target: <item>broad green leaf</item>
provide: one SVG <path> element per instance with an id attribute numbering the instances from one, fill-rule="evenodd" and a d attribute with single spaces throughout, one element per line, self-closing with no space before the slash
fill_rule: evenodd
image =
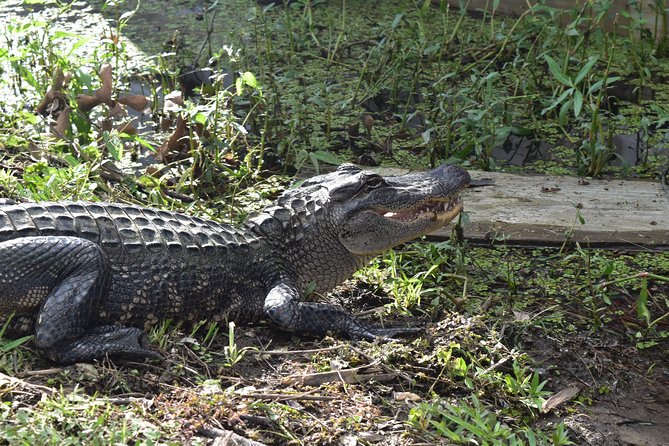
<path id="1" fill-rule="evenodd" d="M 334 165 L 338 165 L 342 164 L 342 160 L 341 160 L 335 155 L 330 152 L 325 151 L 321 150 L 318 150 L 313 153 L 318 160 L 318 161 Z"/>
<path id="2" fill-rule="evenodd" d="M 81 161 L 77 158 L 70 154 L 68 154 L 64 156 L 64 160 L 65 160 L 69 167 L 73 167 L 77 166 L 81 164 Z"/>
<path id="3" fill-rule="evenodd" d="M 440 43 L 436 43 L 426 48 L 424 52 L 425 55 L 429 56 L 433 54 L 435 54 L 439 52 L 441 48 L 441 44 Z"/>
<path id="4" fill-rule="evenodd" d="M 256 77 L 251 72 L 247 71 L 243 73 L 242 72 L 241 76 L 237 77 L 235 84 L 237 96 L 242 95 L 245 86 L 249 86 L 253 89 L 258 89 L 258 83 Z"/>
<path id="5" fill-rule="evenodd" d="M 248 132 L 244 126 L 239 123 L 235 121 L 228 123 L 233 127 L 239 132 L 244 135 L 248 134 Z"/>
<path id="6" fill-rule="evenodd" d="M 588 89 L 588 93 L 592 93 L 596 91 L 601 88 L 604 83 L 604 80 L 599 80 Z M 619 76 L 613 76 L 615 77 L 610 77 L 605 80 L 605 85 L 608 85 L 621 79 L 621 77 Z"/>
<path id="7" fill-rule="evenodd" d="M 202 124 L 200 125 L 205 125 L 207 120 L 207 116 L 205 114 L 198 112 L 193 116 L 193 120 L 197 123 Z"/>
<path id="8" fill-rule="evenodd" d="M 444 412 L 443 416 L 451 421 L 456 424 L 471 432 L 477 436 L 481 438 L 486 438 L 486 432 L 481 428 L 469 422 L 454 415 L 449 414 Z"/>
<path id="9" fill-rule="evenodd" d="M 31 86 L 36 90 L 39 91 L 42 86 L 37 81 L 31 72 L 22 64 L 18 64 L 14 67 L 19 73 L 21 78 L 27 82 Z"/>
<path id="10" fill-rule="evenodd" d="M 566 90 L 549 106 L 543 109 L 541 113 L 543 115 L 549 111 L 553 109 L 562 103 L 567 97 L 573 93 L 574 90 L 575 89 L 571 88 Z"/>
<path id="11" fill-rule="evenodd" d="M 258 87 L 258 83 L 256 77 L 252 73 L 248 71 L 247 71 L 242 74 L 242 76 L 243 82 L 247 85 L 254 89 Z"/>
<path id="12" fill-rule="evenodd" d="M 122 138 L 126 138 L 136 142 L 153 152 L 155 152 L 156 148 L 150 143 L 144 139 L 136 135 L 131 135 L 124 133 L 119 134 Z"/>
<path id="13" fill-rule="evenodd" d="M 521 126 L 511 126 L 511 132 L 513 135 L 520 136 L 527 136 L 532 134 L 532 130 L 530 128 Z"/>
<path id="14" fill-rule="evenodd" d="M 82 36 L 78 34 L 70 32 L 59 30 L 58 30 L 54 32 L 53 36 L 55 39 L 68 38 L 81 38 Z"/>
<path id="15" fill-rule="evenodd" d="M 576 77 L 573 84 L 577 85 L 588 75 L 598 60 L 598 57 L 594 56 L 590 57 L 588 62 L 583 66 Z"/>
<path id="16" fill-rule="evenodd" d="M 555 100 L 556 106 L 560 104 L 569 96 L 573 95 L 573 94 L 575 90 L 574 88 L 570 88 L 566 90 Z"/>
<path id="17" fill-rule="evenodd" d="M 69 48 L 68 55 L 71 54 L 79 48 L 93 39 L 92 37 L 83 37 L 79 39 Z"/>
<path id="18" fill-rule="evenodd" d="M 572 105 L 573 100 L 571 98 L 570 100 L 565 102 L 562 106 L 559 113 L 559 121 L 562 126 L 564 126 L 567 124 L 567 120 L 568 112 Z"/>
<path id="19" fill-rule="evenodd" d="M 569 87 L 573 87 L 571 80 L 564 74 L 562 70 L 558 65 L 556 61 L 548 55 L 543 55 L 547 62 L 550 70 L 554 77 L 561 83 Z"/>
<path id="20" fill-rule="evenodd" d="M 240 96 L 243 94 L 243 80 L 241 77 L 237 77 L 235 84 L 236 89 L 236 93 L 239 97 Z"/>
<path id="21" fill-rule="evenodd" d="M 464 438 L 458 434 L 447 427 L 443 421 L 437 422 L 433 420 L 430 420 L 430 423 L 434 426 L 441 436 L 447 437 L 454 441 L 460 442 L 464 442 Z"/>
<path id="22" fill-rule="evenodd" d="M 528 445 L 531 446 L 536 446 L 537 444 L 536 436 L 532 430 L 528 428 L 524 431 L 526 437 L 528 441 Z"/>
<path id="23" fill-rule="evenodd" d="M 298 170 L 300 169 L 309 156 L 309 152 L 308 152 L 304 149 L 302 149 L 297 153 L 296 158 L 294 163 L 294 167 Z"/>
<path id="24" fill-rule="evenodd" d="M 500 77 L 500 76 L 499 72 L 495 71 L 491 72 L 484 77 L 484 80 L 488 81 L 489 80 L 497 78 L 495 77 Z"/>
<path id="25" fill-rule="evenodd" d="M 135 14 L 136 10 L 130 10 L 132 11 L 127 11 L 122 14 L 119 18 L 118 21 L 124 23 L 122 22 L 126 22 Z"/>
<path id="26" fill-rule="evenodd" d="M 421 133 L 421 136 L 425 144 L 428 144 L 430 141 L 431 133 L 432 129 L 428 129 Z"/>
<path id="27" fill-rule="evenodd" d="M 568 27 L 565 32 L 565 35 L 570 36 L 575 36 L 579 35 L 579 32 L 577 28 L 572 27 Z"/>
<path id="28" fill-rule="evenodd" d="M 579 116 L 582 109 L 583 102 L 583 98 L 582 93 L 578 90 L 574 90 L 574 96 L 573 100 L 574 104 L 574 116 L 577 117 Z"/>
<path id="29" fill-rule="evenodd" d="M 396 29 L 400 22 L 403 17 L 403 13 L 400 13 L 395 16 L 391 25 L 392 30 L 393 29 Z"/>
<path id="30" fill-rule="evenodd" d="M 112 157 L 116 160 L 120 160 L 123 156 L 123 145 L 120 140 L 117 132 L 113 131 L 109 132 L 104 131 L 103 136 L 104 144 L 107 149 Z"/>
<path id="31" fill-rule="evenodd" d="M 320 174 L 320 168 L 319 161 L 315 153 L 313 152 L 308 152 L 308 157 L 312 163 L 317 175 Z"/>
<path id="32" fill-rule="evenodd" d="M 598 90 L 602 86 L 603 82 L 603 80 L 600 80 L 592 84 L 588 90 L 588 92 L 589 94 L 594 92 Z"/>
<path id="33" fill-rule="evenodd" d="M 3 340 L 0 344 L 0 352 L 8 352 L 16 348 L 22 344 L 25 343 L 34 337 L 31 335 L 12 340 Z"/>
<path id="34" fill-rule="evenodd" d="M 650 322 L 650 313 L 647 307 L 648 297 L 649 296 L 647 278 L 643 276 L 642 281 L 641 289 L 637 300 L 636 307 L 638 317 L 644 320 L 648 325 Z"/>

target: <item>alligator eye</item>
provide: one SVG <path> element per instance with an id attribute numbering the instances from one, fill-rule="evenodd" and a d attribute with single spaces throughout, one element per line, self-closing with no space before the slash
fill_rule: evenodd
<path id="1" fill-rule="evenodd" d="M 365 183 L 365 189 L 370 190 L 380 187 L 385 184 L 385 180 L 382 177 L 378 176 L 372 176 L 367 179 Z"/>

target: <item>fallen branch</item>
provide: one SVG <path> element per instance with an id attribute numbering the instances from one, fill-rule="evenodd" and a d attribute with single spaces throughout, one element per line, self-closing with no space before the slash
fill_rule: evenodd
<path id="1" fill-rule="evenodd" d="M 325 396 L 298 394 L 270 393 L 251 393 L 247 394 L 239 395 L 247 398 L 259 399 L 264 400 L 280 400 L 284 401 L 291 400 L 314 401 L 329 401 L 336 400 L 337 398 Z"/>
<path id="2" fill-rule="evenodd" d="M 325 383 L 338 381 L 348 384 L 354 384 L 366 382 L 373 380 L 383 382 L 394 380 L 399 374 L 398 372 L 374 373 L 360 373 L 364 370 L 369 368 L 369 366 L 362 366 L 362 367 L 309 374 L 288 376 L 282 379 L 281 383 L 286 386 L 297 385 L 301 385 L 318 386 Z"/>
<path id="3" fill-rule="evenodd" d="M 8 387 L 10 392 L 16 389 L 23 391 L 30 391 L 34 393 L 39 393 L 43 394 L 52 395 L 56 393 L 56 389 L 40 385 L 30 383 L 21 379 L 10 376 L 0 372 L 0 388 Z"/>
<path id="4" fill-rule="evenodd" d="M 281 355 L 304 354 L 311 354 L 337 350 L 347 347 L 348 346 L 344 344 L 328 347 L 315 349 L 299 350 L 260 350 L 253 352 L 257 355 Z"/>

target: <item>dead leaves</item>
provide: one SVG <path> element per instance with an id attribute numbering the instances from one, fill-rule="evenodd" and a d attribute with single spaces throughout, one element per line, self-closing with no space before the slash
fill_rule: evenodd
<path id="1" fill-rule="evenodd" d="M 72 109 L 69 107 L 67 98 L 64 92 L 71 78 L 71 73 L 64 73 L 59 67 L 51 85 L 35 110 L 36 113 L 43 116 L 51 116 L 55 117 L 55 121 L 50 126 L 53 134 L 59 137 L 63 137 L 65 131 L 69 124 L 69 117 Z"/>
<path id="2" fill-rule="evenodd" d="M 178 116 L 175 130 L 165 142 L 157 149 L 156 158 L 160 161 L 165 162 L 169 162 L 173 160 L 175 154 L 180 154 L 187 153 L 191 143 L 196 144 L 196 142 L 189 138 L 190 132 L 188 124 L 183 118 L 179 117 Z"/>
<path id="3" fill-rule="evenodd" d="M 548 398 L 543 405 L 542 409 L 542 413 L 547 413 L 561 405 L 574 399 L 581 392 L 581 387 L 577 386 L 572 386 L 564 389 Z"/>
<path id="4" fill-rule="evenodd" d="M 98 105 L 104 103 L 108 105 L 111 109 L 113 105 L 111 96 L 112 94 L 112 85 L 113 81 L 112 74 L 112 68 L 110 64 L 104 64 L 101 68 L 98 74 L 102 82 L 102 86 L 97 90 L 95 91 L 93 96 L 83 94 L 77 95 L 77 102 L 81 111 L 88 112 Z"/>
<path id="5" fill-rule="evenodd" d="M 93 95 L 80 94 L 76 96 L 76 100 L 79 110 L 87 113 L 96 107 L 103 104 L 108 107 L 107 113 L 103 115 L 100 125 L 102 129 L 108 131 L 115 128 L 119 133 L 134 134 L 138 133 L 136 127 L 129 121 L 125 121 L 113 126 L 113 119 L 127 116 L 127 107 L 142 113 L 148 113 L 148 109 L 150 102 L 146 96 L 142 95 L 133 95 L 115 99 L 112 97 L 113 91 L 113 73 L 111 64 L 103 64 L 98 74 L 102 83 L 101 87 L 94 91 Z"/>
<path id="6" fill-rule="evenodd" d="M 150 103 L 149 99 L 145 96 L 141 95 L 134 95 L 125 97 L 118 99 L 118 103 L 129 107 L 137 111 L 144 112 L 146 113 Z"/>
<path id="7" fill-rule="evenodd" d="M 100 131 L 95 137 L 100 150 L 109 150 L 115 153 L 120 153 L 108 146 L 108 132 L 137 136 L 138 132 L 134 119 L 128 114 L 132 110 L 142 113 L 149 113 L 150 101 L 145 95 L 131 95 L 120 97 L 115 92 L 114 78 L 115 74 L 112 64 L 105 63 L 100 68 L 98 74 L 100 87 L 90 92 L 78 94 L 72 99 L 68 92 L 73 74 L 58 70 L 51 85 L 35 110 L 37 114 L 51 119 L 49 125 L 51 134 L 60 139 L 68 139 L 72 123 L 72 116 L 74 112 L 92 121 L 91 113 L 98 111 L 94 128 Z M 158 161 L 166 164 L 190 156 L 193 150 L 201 146 L 201 137 L 207 136 L 203 124 L 190 120 L 182 115 L 185 103 L 182 93 L 178 90 L 165 94 L 163 110 L 160 116 L 160 130 L 171 133 L 155 150 L 154 156 Z M 117 138 L 115 141 L 123 142 Z"/>
<path id="8" fill-rule="evenodd" d="M 99 123 L 100 129 L 104 131 L 115 129 L 120 132 L 130 134 L 136 134 L 137 130 L 130 119 L 118 123 L 114 121 L 127 116 L 127 107 L 139 112 L 147 113 L 150 102 L 146 96 L 140 95 L 133 95 L 114 99 L 113 94 L 113 67 L 109 64 L 103 64 L 98 74 L 101 81 L 101 86 L 91 94 L 78 94 L 75 99 L 77 111 L 88 113 L 97 107 L 104 104 L 107 108 Z M 69 82 L 72 77 L 72 73 L 65 73 L 59 68 L 50 87 L 34 111 L 43 116 L 51 116 L 54 120 L 50 126 L 52 134 L 64 139 L 70 124 L 70 116 L 72 112 L 66 93 Z"/>
<path id="9" fill-rule="evenodd" d="M 184 105 L 184 100 L 182 92 L 178 91 L 174 91 L 165 95 L 163 110 L 164 114 L 160 122 L 162 130 L 166 131 L 175 126 L 175 128 L 169 138 L 158 147 L 155 157 L 159 161 L 167 163 L 186 156 L 191 153 L 192 150 L 200 147 L 200 138 L 205 135 L 204 125 L 196 122 L 189 122 L 178 114 L 175 120 L 170 117 L 181 111 Z"/>
<path id="10" fill-rule="evenodd" d="M 39 105 L 36 107 L 35 112 L 45 116 L 54 113 L 59 110 L 63 110 L 67 105 L 67 99 L 63 91 L 71 78 L 71 73 L 65 73 L 59 68 L 53 80 L 51 85 L 42 99 Z"/>

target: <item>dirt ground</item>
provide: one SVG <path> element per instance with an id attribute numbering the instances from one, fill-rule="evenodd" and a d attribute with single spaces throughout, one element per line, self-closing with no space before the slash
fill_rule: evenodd
<path id="1" fill-rule="evenodd" d="M 604 397 L 584 413 L 567 417 L 566 424 L 588 444 L 595 445 L 619 445 L 664 446 L 669 445 L 669 379 L 666 368 L 660 377 L 654 377 L 630 383 L 613 395 Z"/>
<path id="2" fill-rule="evenodd" d="M 596 446 L 669 446 L 669 360 L 667 356 L 647 355 L 621 343 L 617 336 L 610 335 L 606 337 L 582 335 L 568 342 L 548 338 L 535 340 L 529 355 L 536 358 L 539 364 L 550 369 L 551 388 L 555 391 L 572 388 L 584 389 L 591 388 L 599 389 L 598 394 L 588 405 L 581 406 L 578 412 L 566 415 L 563 420 L 572 432 L 572 440 L 577 444 Z"/>

